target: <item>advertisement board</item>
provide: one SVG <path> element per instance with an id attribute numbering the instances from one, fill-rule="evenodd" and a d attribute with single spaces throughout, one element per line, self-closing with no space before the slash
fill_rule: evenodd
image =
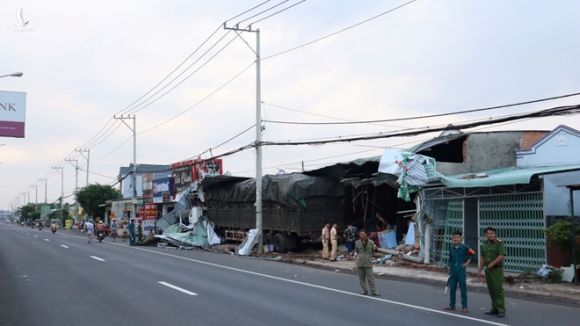
<path id="1" fill-rule="evenodd" d="M 153 220 L 157 218 L 157 205 L 153 203 L 146 203 L 144 207 L 144 219 L 147 220 L 153 219 Z"/>
<path id="2" fill-rule="evenodd" d="M 222 159 L 213 159 L 211 160 L 198 160 L 194 161 L 194 177 L 193 175 L 194 180 L 201 181 L 204 177 L 209 176 L 223 175 L 223 163 Z"/>
<path id="3" fill-rule="evenodd" d="M 189 161 L 184 161 L 172 164 L 171 166 L 174 185 L 174 193 L 176 194 L 185 190 L 190 186 L 193 181 L 194 173 L 194 165 L 192 160 L 187 160 Z"/>
<path id="4" fill-rule="evenodd" d="M 22 92 L 0 91 L 0 137 L 6 137 L 25 138 L 25 121 L 26 99 L 26 93 Z"/>
<path id="5" fill-rule="evenodd" d="M 154 176 L 152 189 L 153 195 L 153 203 L 160 203 L 167 202 L 172 200 L 173 192 L 173 181 L 172 177 L 165 174 L 155 174 Z"/>
<path id="6" fill-rule="evenodd" d="M 149 199 L 153 198 L 153 184 L 154 174 L 152 173 L 144 173 L 142 177 L 142 190 L 143 198 L 145 199 Z"/>

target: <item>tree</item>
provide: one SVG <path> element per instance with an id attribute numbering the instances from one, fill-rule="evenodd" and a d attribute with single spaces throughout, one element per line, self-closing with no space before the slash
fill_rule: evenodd
<path id="1" fill-rule="evenodd" d="M 88 215 L 92 217 L 101 216 L 104 212 L 104 208 L 98 205 L 103 205 L 109 200 L 115 200 L 120 198 L 121 196 L 120 192 L 108 185 L 93 184 L 84 188 L 77 192 L 76 197 L 77 201 Z"/>
<path id="2" fill-rule="evenodd" d="M 29 220 L 36 220 L 40 218 L 40 213 L 39 209 L 36 204 L 30 203 L 28 204 L 23 206 L 19 208 L 21 219 L 26 221 Z"/>

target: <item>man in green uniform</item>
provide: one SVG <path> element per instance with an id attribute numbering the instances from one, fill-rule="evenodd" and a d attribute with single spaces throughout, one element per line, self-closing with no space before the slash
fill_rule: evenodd
<path id="1" fill-rule="evenodd" d="M 478 272 L 478 276 L 482 278 L 482 271 L 485 266 L 485 278 L 492 303 L 492 308 L 485 314 L 496 315 L 499 317 L 505 317 L 505 303 L 503 285 L 504 280 L 503 269 L 503 262 L 506 256 L 506 250 L 503 242 L 496 238 L 496 233 L 494 227 L 489 227 L 485 229 L 486 240 L 481 246 Z"/>
<path id="2" fill-rule="evenodd" d="M 373 241 L 368 240 L 368 236 L 364 230 L 359 231 L 359 240 L 355 244 L 356 265 L 360 283 L 362 290 L 361 294 L 366 295 L 370 292 L 374 296 L 380 296 L 376 289 L 371 261 L 376 247 Z"/>

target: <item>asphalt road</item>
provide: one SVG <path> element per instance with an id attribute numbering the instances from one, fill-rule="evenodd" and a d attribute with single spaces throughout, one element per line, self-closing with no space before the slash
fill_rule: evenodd
<path id="1" fill-rule="evenodd" d="M 304 266 L 206 252 L 199 250 L 186 251 L 160 248 L 130 247 L 123 243 L 107 241 L 88 244 L 86 238 L 77 233 L 58 232 L 54 236 L 47 230 L 40 230 L 0 223 L 0 325 L 99 325 L 350 325 L 360 324 L 409 325 L 578 325 L 580 318 L 580 308 L 576 306 L 512 298 L 507 299 L 507 317 L 502 319 L 482 314 L 490 306 L 487 294 L 470 292 L 470 314 L 448 313 L 440 309 L 447 304 L 448 298 L 441 287 L 379 278 L 377 283 L 382 296 L 378 298 L 359 295 L 358 281 L 355 275 L 316 269 Z"/>

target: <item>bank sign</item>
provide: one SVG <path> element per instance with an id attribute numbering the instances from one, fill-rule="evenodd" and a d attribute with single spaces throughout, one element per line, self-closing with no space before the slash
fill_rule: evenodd
<path id="1" fill-rule="evenodd" d="M 22 92 L 0 91 L 0 137 L 6 137 L 25 138 L 25 120 L 26 98 L 26 93 Z"/>

